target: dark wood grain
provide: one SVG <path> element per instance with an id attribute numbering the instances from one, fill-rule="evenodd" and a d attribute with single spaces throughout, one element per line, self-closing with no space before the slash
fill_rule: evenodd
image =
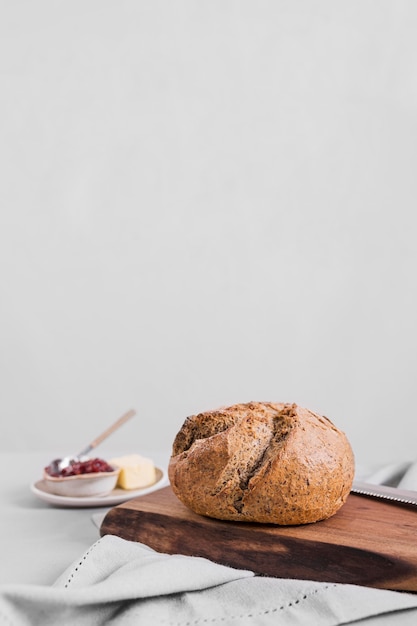
<path id="1" fill-rule="evenodd" d="M 234 567 L 248 569 L 262 575 L 364 585 L 373 587 L 417 592 L 417 509 L 351 494 L 342 509 L 330 519 L 310 525 L 283 527 L 265 524 L 249 524 L 215 520 L 194 514 L 176 498 L 169 486 L 151 494 L 133 499 L 110 510 L 103 521 L 100 533 L 116 535 L 125 539 L 144 543 L 159 552 L 206 557 L 216 562 Z"/>

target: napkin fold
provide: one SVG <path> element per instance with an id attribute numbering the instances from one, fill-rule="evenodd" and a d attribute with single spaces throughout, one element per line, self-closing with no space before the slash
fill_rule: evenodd
<path id="1" fill-rule="evenodd" d="M 411 490 L 417 491 L 417 462 L 413 463 L 410 463 L 400 477 L 397 486 L 402 489 Z"/>
<path id="2" fill-rule="evenodd" d="M 8 585 L 0 587 L 0 623 L 17 626 L 54 625 L 100 626 L 106 624 L 121 626 L 145 625 L 154 626 L 203 626 L 208 623 L 220 626 L 270 626 L 274 624 L 333 626 L 364 620 L 364 623 L 385 624 L 385 617 L 400 626 L 411 626 L 417 623 L 417 595 L 348 585 L 318 583 L 309 581 L 282 579 L 255 576 L 252 572 L 218 565 L 204 558 L 161 554 L 144 545 L 112 536 L 104 536 L 65 571 L 51 587 L 31 585 Z"/>
<path id="3" fill-rule="evenodd" d="M 378 467 L 374 471 L 365 474 L 363 478 L 368 482 L 375 484 L 387 485 L 388 486 L 406 488 L 401 483 L 404 479 L 406 475 L 411 469 L 413 467 L 417 467 L 417 463 L 406 462 L 401 462 L 388 464 Z M 416 474 L 414 487 L 409 488 L 417 490 L 417 471 Z"/>
<path id="4" fill-rule="evenodd" d="M 406 462 L 401 462 L 384 465 L 376 469 L 372 472 L 363 475 L 363 480 L 374 484 L 378 484 L 390 486 L 406 490 L 417 491 L 417 461 L 404 461 Z"/>

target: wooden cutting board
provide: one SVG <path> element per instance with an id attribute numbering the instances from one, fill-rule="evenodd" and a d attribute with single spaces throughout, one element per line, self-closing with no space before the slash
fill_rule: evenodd
<path id="1" fill-rule="evenodd" d="M 266 524 L 241 523 L 215 520 L 197 515 L 184 506 L 173 493 L 170 486 L 150 494 L 130 500 L 111 509 L 103 520 L 100 531 L 101 536 L 109 534 L 146 544 L 159 552 L 206 557 L 218 563 L 248 570 L 267 576 L 363 585 L 373 587 L 417 592 L 417 508 L 351 494 L 342 509 L 330 519 L 309 525 L 282 527 Z"/>

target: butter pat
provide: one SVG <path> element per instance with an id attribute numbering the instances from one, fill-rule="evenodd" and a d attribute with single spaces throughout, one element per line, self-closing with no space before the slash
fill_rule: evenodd
<path id="1" fill-rule="evenodd" d="M 109 464 L 120 469 L 120 473 L 118 478 L 117 487 L 128 490 L 143 488 L 156 482 L 156 472 L 154 464 L 152 460 L 136 454 L 110 459 Z"/>

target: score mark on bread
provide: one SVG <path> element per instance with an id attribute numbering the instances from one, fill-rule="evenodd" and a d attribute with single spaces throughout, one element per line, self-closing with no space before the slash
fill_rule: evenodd
<path id="1" fill-rule="evenodd" d="M 354 474 L 354 456 L 348 438 L 327 418 L 295 404 L 259 402 L 249 402 L 202 413 L 188 417 L 175 438 L 168 469 L 172 489 L 178 498 L 196 513 L 218 519 L 291 525 L 315 522 L 333 516 L 345 502 L 352 486 Z"/>

